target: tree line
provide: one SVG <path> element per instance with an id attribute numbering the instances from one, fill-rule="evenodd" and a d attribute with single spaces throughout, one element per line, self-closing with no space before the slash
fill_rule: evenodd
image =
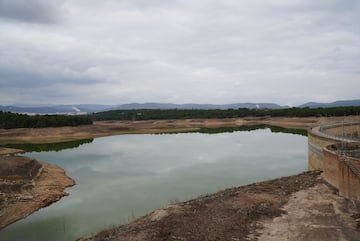
<path id="1" fill-rule="evenodd" d="M 52 127 L 89 125 L 93 123 L 93 121 L 112 120 L 151 120 L 174 119 L 219 118 L 231 118 L 248 117 L 252 116 L 257 117 L 310 117 L 314 116 L 318 117 L 325 116 L 337 116 L 360 115 L 360 106 L 354 106 L 352 107 L 340 107 L 318 108 L 300 108 L 296 107 L 283 109 L 249 109 L 245 108 L 233 109 L 212 109 L 208 110 L 200 109 L 148 109 L 126 110 L 114 110 L 95 113 L 88 115 L 77 116 L 57 115 L 39 115 L 29 116 L 29 115 L 0 111 L 0 129 L 21 128 L 31 128 Z"/>
<path id="2" fill-rule="evenodd" d="M 88 116 L 78 116 L 56 115 L 36 115 L 32 116 L 24 114 L 5 112 L 0 111 L 0 129 L 23 128 L 33 128 L 52 127 L 71 126 L 88 125 L 93 123 L 92 119 Z"/>
<path id="3" fill-rule="evenodd" d="M 296 107 L 283 109 L 249 109 L 245 108 L 233 109 L 212 109 L 208 110 L 198 109 L 149 109 L 127 110 L 116 110 L 94 113 L 90 116 L 93 120 L 150 120 L 173 119 L 185 119 L 208 118 L 234 118 L 254 116 L 257 117 L 309 117 L 316 116 L 314 117 L 329 116 L 337 116 L 360 115 L 360 106 L 356 106 L 354 107 L 340 107 L 318 108 L 300 108 Z"/>

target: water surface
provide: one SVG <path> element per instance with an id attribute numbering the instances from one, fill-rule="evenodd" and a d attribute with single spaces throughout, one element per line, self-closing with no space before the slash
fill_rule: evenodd
<path id="1" fill-rule="evenodd" d="M 306 170 L 306 137 L 292 134 L 272 133 L 269 128 L 251 131 L 213 134 L 191 133 L 184 134 L 142 135 L 124 135 L 100 138 L 95 139 L 87 144 L 82 143 L 77 148 L 43 152 L 29 152 L 24 155 L 35 157 L 40 160 L 58 165 L 65 169 L 68 175 L 76 179 L 77 185 L 66 190 L 71 194 L 58 202 L 31 215 L 27 218 L 16 223 L 0 231 L 0 241 L 6 241 L 60 241 L 73 240 L 81 236 L 92 234 L 102 229 L 125 223 L 154 209 L 162 207 L 170 203 L 190 199 L 203 194 L 212 193 L 222 189 L 277 177 L 298 173 Z"/>

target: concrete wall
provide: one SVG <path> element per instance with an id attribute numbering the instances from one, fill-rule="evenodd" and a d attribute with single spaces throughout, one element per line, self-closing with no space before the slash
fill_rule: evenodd
<path id="1" fill-rule="evenodd" d="M 335 152 L 331 151 L 327 148 L 324 149 L 323 168 L 323 175 L 325 179 L 326 180 L 333 186 L 337 188 L 339 188 L 339 184 L 340 180 L 339 175 L 340 177 L 339 171 L 341 164 L 340 158 L 338 154 Z"/>
<path id="2" fill-rule="evenodd" d="M 337 140 L 332 139 L 329 137 L 317 135 L 317 134 L 313 132 L 309 129 L 308 134 L 308 169 L 311 170 L 323 170 L 323 148 L 332 144 L 339 143 L 339 141 Z"/>
<path id="3" fill-rule="evenodd" d="M 360 128 L 360 122 L 355 123 L 335 123 L 317 127 L 311 128 L 308 131 L 308 170 L 322 170 L 324 178 L 326 181 L 339 190 L 339 194 L 347 198 L 358 200 L 360 201 L 360 157 L 351 155 L 347 148 L 351 147 L 360 150 L 360 142 L 358 135 Z"/>
<path id="4" fill-rule="evenodd" d="M 352 138 L 358 129 L 360 129 L 360 122 L 353 122 L 349 123 L 332 123 L 321 126 L 308 129 L 308 170 L 323 170 L 323 154 L 322 152 L 324 148 L 330 145 L 342 142 L 351 143 L 355 143 L 359 141 L 358 139 L 354 140 Z M 345 133 L 345 137 L 342 136 L 342 133 Z"/>
<path id="5" fill-rule="evenodd" d="M 358 200 L 360 201 L 360 176 L 356 175 L 349 167 L 348 165 L 340 165 L 339 168 L 339 194 L 348 198 Z M 344 163 L 346 162 L 341 162 Z"/>
<path id="6" fill-rule="evenodd" d="M 339 194 L 347 198 L 358 200 L 360 200 L 360 177 L 354 168 L 356 169 L 356 166 L 360 166 L 360 159 L 351 158 L 345 157 L 340 156 L 337 152 L 329 150 L 329 148 L 325 148 L 324 151 L 323 175 L 326 181 L 339 190 Z M 353 170 L 351 167 L 351 163 L 354 163 Z"/>

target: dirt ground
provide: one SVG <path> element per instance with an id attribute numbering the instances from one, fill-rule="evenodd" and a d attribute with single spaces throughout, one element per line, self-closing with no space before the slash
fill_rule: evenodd
<path id="1" fill-rule="evenodd" d="M 65 188 L 75 184 L 74 180 L 65 175 L 64 170 L 57 166 L 43 163 L 27 157 L 17 156 L 12 157 L 8 156 L 0 156 L 1 173 L 0 174 L 0 229 L 5 227 L 21 219 L 26 217 L 32 213 L 57 201 L 62 197 L 68 195 L 64 191 Z M 3 173 L 9 173 L 7 175 Z"/>
<path id="2" fill-rule="evenodd" d="M 325 184 L 319 184 L 306 190 L 302 190 L 291 195 L 289 202 L 281 209 L 287 213 L 273 219 L 261 222 L 264 228 L 260 232 L 259 241 L 275 241 L 284 240 L 295 241 L 299 240 L 304 241 L 322 240 L 331 241 L 337 241 L 342 240 L 355 241 L 360 240 L 360 228 L 354 228 L 358 225 L 353 222 L 356 217 L 356 211 L 353 203 L 337 195 L 334 195 L 334 191 Z"/>
<path id="3" fill-rule="evenodd" d="M 359 211 L 352 203 L 338 196 L 323 180 L 318 172 L 307 172 L 302 174 L 225 190 L 217 193 L 167 207 L 148 214 L 128 224 L 124 225 L 101 232 L 92 237 L 80 239 L 78 241 L 156 241 L 205 241 L 226 240 L 233 241 L 282 240 L 297 241 L 306 240 L 329 240 L 358 241 L 360 237 L 360 230 L 356 225 L 355 217 Z"/>
<path id="4" fill-rule="evenodd" d="M 0 147 L 0 155 L 4 155 L 15 154 L 24 152 L 24 151 L 20 149 L 8 148 Z"/>
<path id="5" fill-rule="evenodd" d="M 273 117 L 254 117 L 223 119 L 195 119 L 173 120 L 128 121 L 106 121 L 96 122 L 92 125 L 73 127 L 41 128 L 0 129 L 0 144 L 23 143 L 43 143 L 60 142 L 99 137 L 104 136 L 123 134 L 157 133 L 170 132 L 192 131 L 204 127 L 208 128 L 227 127 L 233 127 L 245 125 L 258 125 L 263 124 L 277 126 L 287 128 L 304 129 L 328 122 L 348 120 L 359 120 L 360 116 L 349 116 L 347 117 L 318 117 L 295 118 Z"/>
<path id="6" fill-rule="evenodd" d="M 157 210 L 126 225 L 103 231 L 92 237 L 79 239 L 89 241 L 111 240 L 152 241 L 199 241 L 228 240 L 232 241 L 279 240 L 297 241 L 302 240 L 337 240 L 360 241 L 360 235 L 359 224 L 354 220 L 360 218 L 359 210 L 360 204 L 353 203 L 341 197 L 323 181 L 319 173 L 315 172 L 309 172 L 297 175 L 225 190 L 220 192 Z M 258 125 L 263 124 L 287 128 L 304 129 L 328 122 L 348 120 L 359 120 L 358 116 L 345 117 L 275 118 L 270 117 L 260 118 L 208 119 L 141 121 L 116 121 L 96 122 L 92 125 L 73 127 L 0 130 L 0 144 L 17 143 L 42 143 L 59 142 L 121 134 L 156 133 L 169 132 L 192 131 L 201 128 L 233 127 L 245 125 Z M 25 202 L 13 200 L 9 204 L 9 208 L 3 209 L 0 214 L 0 228 L 28 215 L 34 211 L 50 204 L 65 195 L 64 188 L 73 185 L 74 181 L 66 176 L 61 168 L 43 163 L 43 169 L 35 185 L 33 196 Z M 14 151 L 2 149 L 3 153 Z"/>

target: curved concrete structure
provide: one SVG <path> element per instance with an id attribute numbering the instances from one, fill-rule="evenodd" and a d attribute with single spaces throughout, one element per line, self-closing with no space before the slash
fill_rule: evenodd
<path id="1" fill-rule="evenodd" d="M 335 187 L 339 190 L 339 194 L 347 198 L 358 200 L 360 200 L 360 144 L 350 144 L 345 147 L 341 144 L 335 144 L 324 148 L 323 168 L 323 176 L 331 185 Z"/>
<path id="2" fill-rule="evenodd" d="M 343 123 L 345 122 L 337 123 L 332 123 L 324 125 L 311 128 L 308 129 L 308 166 L 309 170 L 323 170 L 323 149 L 328 146 L 332 144 L 342 143 L 345 144 L 356 143 L 360 142 L 359 135 L 360 137 L 360 121 L 355 122 L 351 122 Z"/>
<path id="3" fill-rule="evenodd" d="M 360 120 L 359 122 L 337 123 L 332 123 L 308 129 L 308 166 L 309 170 L 322 170 L 324 178 L 333 186 L 339 190 L 339 194 L 347 198 L 358 200 L 360 200 L 360 140 L 359 136 L 360 132 Z"/>

